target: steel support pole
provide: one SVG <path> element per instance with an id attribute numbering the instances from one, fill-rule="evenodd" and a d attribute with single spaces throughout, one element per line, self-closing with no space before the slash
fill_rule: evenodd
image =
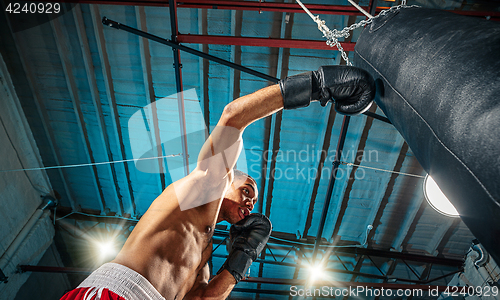
<path id="1" fill-rule="evenodd" d="M 171 41 L 136 29 L 119 23 L 103 17 L 102 21 L 104 25 L 107 25 L 113 28 L 122 30 L 141 36 L 160 43 L 185 52 L 216 62 L 241 71 L 255 76 L 275 83 L 280 80 L 274 77 L 242 66 L 225 60 L 203 52 L 181 45 L 175 43 Z"/>

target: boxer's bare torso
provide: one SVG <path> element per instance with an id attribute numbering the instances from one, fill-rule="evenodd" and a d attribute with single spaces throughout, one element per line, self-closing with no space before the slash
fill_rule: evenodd
<path id="1" fill-rule="evenodd" d="M 154 287 L 167 299 L 183 299 L 188 292 L 199 285 L 204 285 L 208 283 L 209 275 L 207 262 L 212 252 L 211 239 L 219 213 L 215 213 L 218 208 L 220 201 L 214 201 L 199 207 L 183 211 L 179 209 L 177 194 L 172 184 L 155 200 L 137 225 L 119 254 L 113 262 L 124 265 L 138 272 L 151 282 Z M 255 182 L 248 180 L 235 191 L 231 186 L 228 194 L 244 193 L 248 191 L 248 195 L 243 195 L 238 199 L 225 199 L 232 205 L 223 205 L 224 213 L 229 214 L 238 221 L 248 214 L 255 203 L 257 195 L 252 189 L 256 189 Z M 201 185 L 200 178 L 194 178 L 197 174 L 191 175 L 181 180 L 194 182 Z M 225 181 L 229 187 L 229 178 Z M 243 208 L 244 214 L 240 214 Z M 187 183 L 186 188 L 191 186 Z"/>
<path id="2" fill-rule="evenodd" d="M 251 95 L 240 98 L 234 101 L 230 109 L 226 109 L 218 124 L 219 129 L 215 129 L 201 150 L 197 168 L 187 176 L 166 188 L 163 192 L 152 204 L 135 227 L 122 249 L 113 262 L 129 267 L 145 277 L 166 299 L 199 299 L 204 298 L 225 299 L 234 286 L 235 281 L 231 274 L 225 270 L 208 283 L 210 276 L 207 263 L 212 251 L 211 240 L 216 223 L 225 220 L 231 223 L 236 223 L 250 213 L 257 199 L 257 187 L 255 182 L 249 178 L 233 177 L 232 168 L 236 162 L 241 148 L 241 134 L 247 125 L 282 108 L 282 99 L 278 86 L 272 86 Z M 181 209 L 183 203 L 190 203 L 196 201 L 203 204 L 187 209 Z M 249 106 L 259 108 L 251 112 L 247 111 Z"/>

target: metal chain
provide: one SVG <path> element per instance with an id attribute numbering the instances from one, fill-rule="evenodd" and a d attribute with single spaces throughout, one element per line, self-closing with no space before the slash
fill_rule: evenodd
<path id="1" fill-rule="evenodd" d="M 327 38 L 327 44 L 331 47 L 336 46 L 341 53 L 342 58 L 345 60 L 347 65 L 352 66 L 347 55 L 342 46 L 338 40 L 340 37 L 347 38 L 351 35 L 349 32 L 354 30 L 360 27 L 363 27 L 371 23 L 376 19 L 389 13 L 397 11 L 405 7 L 420 7 L 415 5 L 410 6 L 406 6 L 406 0 L 403 0 L 401 5 L 394 6 L 389 9 L 381 11 L 378 15 L 373 17 L 366 20 L 363 20 L 350 26 L 346 27 L 340 31 L 336 29 L 331 30 L 325 25 L 325 21 L 320 19 L 319 15 L 315 16 L 299 1 L 301 0 L 296 0 L 299 4 L 313 20 L 318 25 L 318 29 L 323 33 L 323 37 Z"/>

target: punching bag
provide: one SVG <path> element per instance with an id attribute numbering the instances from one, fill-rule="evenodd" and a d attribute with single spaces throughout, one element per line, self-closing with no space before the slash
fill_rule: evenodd
<path id="1" fill-rule="evenodd" d="M 365 27 L 356 44 L 355 51 L 355 65 L 369 71 L 376 81 L 379 91 L 375 101 L 402 135 L 420 163 L 456 208 L 465 224 L 496 261 L 500 264 L 500 23 L 429 9 L 405 7 L 380 17 Z"/>

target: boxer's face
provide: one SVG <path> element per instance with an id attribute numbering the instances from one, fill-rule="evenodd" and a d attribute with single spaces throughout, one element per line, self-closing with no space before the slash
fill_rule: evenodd
<path id="1" fill-rule="evenodd" d="M 248 215 L 253 209 L 258 197 L 258 193 L 257 186 L 254 180 L 245 176 L 240 176 L 235 178 L 230 188 L 226 193 L 222 203 L 218 218 L 218 222 L 225 220 L 232 224 L 236 223 Z"/>

